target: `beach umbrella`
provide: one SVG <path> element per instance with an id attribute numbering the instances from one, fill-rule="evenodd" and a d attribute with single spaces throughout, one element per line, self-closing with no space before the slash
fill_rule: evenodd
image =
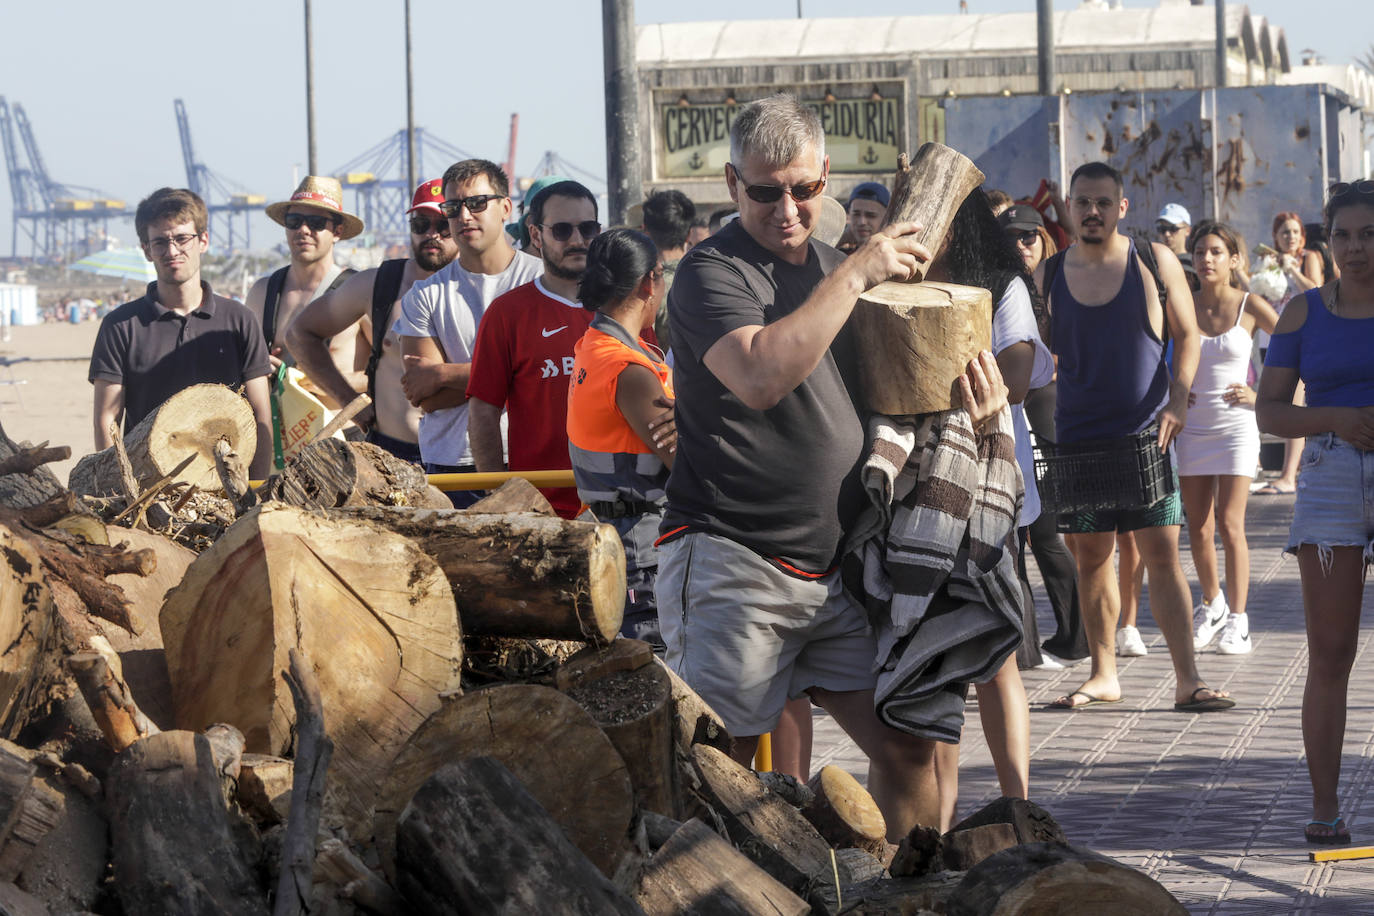
<path id="1" fill-rule="evenodd" d="M 89 273 L 132 281 L 151 282 L 157 279 L 154 267 L 146 258 L 141 249 L 130 248 L 126 249 L 111 249 L 95 252 L 69 265 L 70 269 Z"/>

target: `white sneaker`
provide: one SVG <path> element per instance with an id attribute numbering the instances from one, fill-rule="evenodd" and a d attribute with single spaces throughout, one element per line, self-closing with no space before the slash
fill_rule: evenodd
<path id="1" fill-rule="evenodd" d="M 1197 605 L 1194 610 L 1193 623 L 1195 636 L 1194 641 L 1195 651 L 1200 651 L 1208 645 L 1225 624 L 1229 611 L 1223 591 L 1209 602 L 1205 601 Z"/>
<path id="2" fill-rule="evenodd" d="M 1038 664 L 1032 667 L 1036 670 L 1062 670 L 1065 666 L 1060 661 L 1050 654 L 1042 652 L 1042 661 Z"/>
<path id="3" fill-rule="evenodd" d="M 1142 657 L 1148 655 L 1148 650 L 1136 626 L 1125 626 L 1118 629 L 1116 636 L 1116 655 L 1123 657 Z"/>
<path id="4" fill-rule="evenodd" d="M 1249 633 L 1248 614 L 1238 614 L 1230 613 L 1222 630 L 1217 649 L 1218 653 L 1230 655 L 1247 654 L 1252 651 L 1252 644 Z"/>

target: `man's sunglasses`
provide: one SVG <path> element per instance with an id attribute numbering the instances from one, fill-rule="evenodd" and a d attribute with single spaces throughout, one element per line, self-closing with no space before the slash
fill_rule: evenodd
<path id="1" fill-rule="evenodd" d="M 444 216 L 450 219 L 460 218 L 463 207 L 467 209 L 470 214 L 477 214 L 483 212 L 488 206 L 491 201 L 504 199 L 505 195 L 484 194 L 439 202 L 439 207 Z"/>
<path id="2" fill-rule="evenodd" d="M 1181 230 L 1183 226 L 1178 226 L 1162 221 L 1156 224 L 1156 232 L 1162 235 L 1170 235 Z"/>
<path id="3" fill-rule="evenodd" d="M 1007 233 L 1008 237 L 1013 243 L 1022 245 L 1027 248 L 1032 247 L 1039 239 L 1039 233 L 1033 230 L 1026 230 L 1024 231 L 1012 231 Z"/>
<path id="4" fill-rule="evenodd" d="M 307 215 L 296 213 L 288 213 L 282 221 L 288 230 L 294 231 L 306 224 L 313 232 L 320 232 L 327 228 L 333 228 L 340 222 L 337 218 L 318 214 Z"/>
<path id="5" fill-rule="evenodd" d="M 599 235 L 602 227 L 598 221 L 592 220 L 586 220 L 575 224 L 570 222 L 560 222 L 552 224 L 540 224 L 557 242 L 564 242 L 570 239 L 575 229 L 583 240 L 589 241 Z"/>
<path id="6" fill-rule="evenodd" d="M 785 187 L 770 185 L 750 185 L 745 182 L 738 169 L 731 163 L 727 163 L 735 175 L 737 180 L 751 200 L 763 204 L 770 204 L 779 201 L 784 193 L 788 193 L 795 202 L 804 202 L 817 196 L 824 188 L 827 180 L 825 174 L 813 181 Z"/>
<path id="7" fill-rule="evenodd" d="M 1354 182 L 1341 182 L 1331 185 L 1329 189 L 1329 197 L 1332 199 L 1353 193 L 1360 195 L 1374 195 L 1374 180 L 1362 180 Z"/>
<path id="8" fill-rule="evenodd" d="M 421 215 L 417 214 L 411 216 L 409 220 L 409 228 L 411 233 L 418 236 L 425 236 L 432 232 L 436 233 L 442 237 L 450 237 L 451 231 L 448 221 L 444 219 L 431 219 Z"/>

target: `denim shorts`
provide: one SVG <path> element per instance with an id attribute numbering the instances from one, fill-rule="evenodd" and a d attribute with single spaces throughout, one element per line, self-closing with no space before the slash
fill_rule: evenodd
<path id="1" fill-rule="evenodd" d="M 1363 551 L 1366 564 L 1374 563 L 1374 452 L 1359 450 L 1330 432 L 1319 436 L 1308 437 L 1301 458 L 1294 513 L 1287 551 L 1295 554 L 1298 545 L 1311 544 L 1317 546 L 1324 567 L 1330 564 L 1330 549 L 1334 547 L 1360 547 Z"/>
<path id="2" fill-rule="evenodd" d="M 754 736 L 773 730 L 787 700 L 815 687 L 838 692 L 874 689 L 877 646 L 865 614 L 842 590 L 838 571 L 810 580 L 788 574 L 755 552 L 726 538 L 703 532 L 690 532 L 660 545 L 657 596 L 660 627 L 666 648 L 665 661 L 711 706 L 734 736 Z"/>

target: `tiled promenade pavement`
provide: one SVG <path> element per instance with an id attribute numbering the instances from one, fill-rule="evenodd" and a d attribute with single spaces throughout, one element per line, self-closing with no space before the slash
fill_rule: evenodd
<path id="1" fill-rule="evenodd" d="M 1199 715 L 1173 712 L 1174 677 L 1164 642 L 1143 603 L 1140 620 L 1149 656 L 1120 660 L 1124 703 L 1069 713 L 1042 710 L 1044 703 L 1075 688 L 1087 674 L 1087 663 L 1061 671 L 1023 671 L 1032 710 L 1031 797 L 1058 818 L 1070 840 L 1138 868 L 1162 883 L 1195 914 L 1374 913 L 1374 859 L 1310 864 L 1302 830 L 1310 814 L 1310 787 L 1303 757 L 1299 714 L 1307 661 L 1297 561 L 1283 555 L 1293 497 L 1252 497 L 1247 520 L 1252 564 L 1250 603 L 1253 654 L 1222 657 L 1213 646 L 1199 656 L 1200 671 L 1210 684 L 1230 690 L 1239 703 L 1234 710 Z M 1374 620 L 1370 584 L 1352 679 L 1341 786 L 1342 809 L 1356 844 L 1374 845 L 1374 797 L 1365 800 L 1374 777 L 1374 658 L 1369 646 Z M 974 702 L 970 699 L 962 748 L 960 818 L 1000 795 Z M 813 768 L 833 762 L 864 778 L 865 759 L 833 722 L 817 711 Z M 1038 580 L 1034 581 L 1042 638 L 1055 631 Z M 1185 546 L 1182 562 L 1197 599 L 1192 561 Z"/>

